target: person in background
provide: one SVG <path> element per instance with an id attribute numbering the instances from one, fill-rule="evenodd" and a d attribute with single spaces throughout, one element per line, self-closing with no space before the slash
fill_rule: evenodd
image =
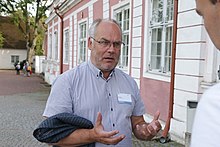
<path id="1" fill-rule="evenodd" d="M 32 67 L 27 61 L 26 65 L 27 63 L 27 70 L 26 68 L 27 72 L 27 75 L 29 78 L 32 73 Z"/>
<path id="2" fill-rule="evenodd" d="M 220 138 L 219 133 L 220 135 L 220 116 L 219 118 L 220 110 L 220 83 L 219 83 L 205 91 L 205 92 L 202 97 L 198 104 L 195 116 L 194 121 L 191 140 L 191 147 L 218 147 L 220 146 L 219 142 L 218 142 Z M 196 0 L 196 10 L 199 15 L 203 17 L 204 21 L 204 25 L 212 41 L 217 49 L 220 50 L 220 0 Z"/>
<path id="3" fill-rule="evenodd" d="M 23 75 L 26 76 L 27 76 L 27 72 L 26 68 L 27 68 L 26 60 L 23 60 Z"/>
<path id="4" fill-rule="evenodd" d="M 28 61 L 29 60 L 26 60 L 25 67 L 26 72 L 26 76 L 30 77 L 30 69 L 31 71 L 30 65 Z"/>
<path id="5" fill-rule="evenodd" d="M 20 72 L 21 66 L 19 61 L 17 61 L 17 63 L 15 65 L 16 74 L 19 75 L 20 75 Z"/>
<path id="6" fill-rule="evenodd" d="M 118 146 L 131 147 L 132 145 L 132 131 L 138 139 L 145 140 L 150 140 L 158 133 L 161 128 L 161 124 L 158 120 L 160 115 L 159 111 L 155 113 L 154 119 L 149 123 L 145 122 L 143 116 L 145 112 L 145 108 L 141 98 L 138 87 L 134 79 L 119 69 L 115 68 L 119 60 L 122 44 L 123 46 L 122 37 L 122 32 L 119 24 L 115 20 L 103 19 L 98 19 L 94 21 L 89 30 L 88 47 L 91 51 L 91 56 L 89 61 L 81 64 L 75 68 L 67 71 L 60 75 L 55 81 L 52 86 L 51 92 L 49 96 L 43 116 L 46 117 L 50 117 L 56 114 L 65 112 L 74 114 L 80 116 L 89 120 L 93 123 L 94 127 L 93 129 L 78 129 L 65 138 L 60 140 L 59 142 L 52 145 L 67 146 L 83 145 L 95 142 L 95 147 L 100 147 L 112 145 Z"/>

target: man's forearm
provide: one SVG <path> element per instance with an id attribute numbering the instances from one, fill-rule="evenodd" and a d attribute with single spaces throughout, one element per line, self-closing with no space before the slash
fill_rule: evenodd
<path id="1" fill-rule="evenodd" d="M 74 146 L 78 146 L 88 144 L 95 142 L 95 138 L 94 140 L 92 133 L 93 129 L 78 129 L 76 130 L 68 136 L 62 139 L 57 143 L 56 143 L 52 145 L 57 145 L 63 147 Z"/>

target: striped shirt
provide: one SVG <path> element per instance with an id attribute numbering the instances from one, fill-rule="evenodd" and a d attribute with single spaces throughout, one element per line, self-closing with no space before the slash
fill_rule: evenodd
<path id="1" fill-rule="evenodd" d="M 132 135 L 131 116 L 140 116 L 144 114 L 145 110 L 144 105 L 141 99 L 139 90 L 137 85 L 133 78 L 128 75 L 122 71 L 116 68 L 112 71 L 108 79 L 104 79 L 102 72 L 91 63 L 91 61 L 83 63 L 75 68 L 67 71 L 60 75 L 53 83 L 43 116 L 49 117 L 56 114 L 64 112 L 74 113 L 74 114 L 85 118 L 90 120 L 94 124 L 95 124 L 98 112 L 101 112 L 102 116 L 102 122 L 105 131 L 119 130 L 119 135 L 122 134 L 126 135 L 125 139 L 124 139 L 119 143 L 115 146 L 132 147 Z M 104 144 L 96 143 L 96 147 L 105 146 Z M 111 145 L 105 145 L 109 147 Z"/>

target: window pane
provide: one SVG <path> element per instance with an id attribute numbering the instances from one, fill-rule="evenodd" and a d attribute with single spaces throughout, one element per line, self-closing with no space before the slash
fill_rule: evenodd
<path id="1" fill-rule="evenodd" d="M 167 13 L 166 20 L 169 21 L 173 20 L 174 6 L 174 1 L 172 0 L 168 0 L 167 3 Z"/>
<path id="2" fill-rule="evenodd" d="M 152 32 L 152 40 L 151 44 L 152 44 L 151 54 L 154 55 L 161 55 L 161 51 L 162 37 L 162 28 L 156 28 L 158 29 L 153 29 Z"/>
<path id="3" fill-rule="evenodd" d="M 153 0 L 153 4 L 152 15 L 152 21 L 153 23 L 158 22 L 156 23 L 161 22 L 162 22 L 163 18 L 163 0 Z"/>
<path id="4" fill-rule="evenodd" d="M 123 38 L 125 45 L 123 47 L 121 57 L 122 55 L 122 60 L 121 64 L 123 67 L 127 67 L 128 65 L 128 51 L 129 37 L 128 39 L 129 35 L 127 34 L 125 35 L 123 35 L 124 40 Z"/>
<path id="5" fill-rule="evenodd" d="M 123 22 L 124 26 L 124 28 L 123 26 L 124 30 L 129 30 L 129 9 L 128 9 L 124 11 L 124 24 Z"/>
<path id="6" fill-rule="evenodd" d="M 52 34 L 50 34 L 49 37 L 49 52 L 50 50 L 49 54 L 49 58 L 52 59 Z"/>
<path id="7" fill-rule="evenodd" d="M 162 51 L 162 28 L 155 28 L 157 29 L 152 29 L 152 34 L 151 49 L 151 69 L 160 69 L 161 65 L 161 61 L 162 55 L 161 57 Z"/>
<path id="8" fill-rule="evenodd" d="M 15 62 L 19 61 L 19 56 L 13 55 L 11 57 L 11 63 L 17 63 Z"/>
<path id="9" fill-rule="evenodd" d="M 161 57 L 156 56 L 152 56 L 151 59 L 151 68 L 154 69 L 160 69 L 161 65 Z"/>
<path id="10" fill-rule="evenodd" d="M 80 50 L 79 57 L 79 63 L 81 63 L 85 61 L 86 59 L 85 57 L 86 53 L 86 49 L 85 51 L 86 47 L 85 44 L 87 43 L 85 41 L 81 41 L 80 44 L 80 48 L 79 52 Z"/>
<path id="11" fill-rule="evenodd" d="M 120 12 L 116 14 L 116 19 L 120 26 L 122 26 L 122 12 Z"/>
<path id="12" fill-rule="evenodd" d="M 59 33 L 55 32 L 55 60 L 58 60 L 58 34 Z"/>
<path id="13" fill-rule="evenodd" d="M 86 23 L 84 22 L 85 23 L 81 23 L 79 27 L 80 28 L 79 32 L 80 30 L 79 44 L 80 44 L 79 48 L 78 61 L 79 64 L 86 61 L 86 39 L 87 41 L 86 36 L 86 30 L 87 32 L 86 27 Z"/>
<path id="14" fill-rule="evenodd" d="M 166 39 L 165 54 L 165 69 L 164 67 L 165 71 L 165 72 L 170 71 L 171 71 L 171 58 L 172 44 L 172 27 L 167 27 L 166 30 Z"/>
<path id="15" fill-rule="evenodd" d="M 65 34 L 64 38 L 65 36 L 65 41 L 64 45 L 65 49 L 64 51 L 65 51 L 64 61 L 67 63 L 69 60 L 69 31 L 67 30 L 66 29 Z"/>

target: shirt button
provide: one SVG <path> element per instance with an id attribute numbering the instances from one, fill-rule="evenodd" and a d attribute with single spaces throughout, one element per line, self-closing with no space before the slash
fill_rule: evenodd
<path id="1" fill-rule="evenodd" d="M 113 122 L 113 127 L 115 127 L 115 124 Z"/>
<path id="2" fill-rule="evenodd" d="M 109 95 L 110 96 L 111 96 L 110 92 Z"/>
<path id="3" fill-rule="evenodd" d="M 113 108 L 111 108 L 111 111 L 113 111 Z"/>

